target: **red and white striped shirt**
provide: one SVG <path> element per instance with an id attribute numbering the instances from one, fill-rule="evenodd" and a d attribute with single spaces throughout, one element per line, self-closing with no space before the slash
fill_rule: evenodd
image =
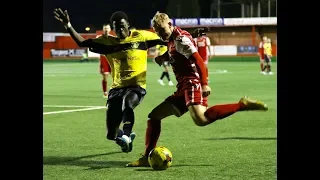
<path id="1" fill-rule="evenodd" d="M 210 39 L 206 36 L 201 36 L 199 37 L 198 37 L 194 39 L 196 43 L 198 50 L 199 55 L 205 60 L 203 61 L 207 61 L 210 53 L 209 54 L 209 50 L 208 46 L 212 45 L 211 44 Z"/>
<path id="2" fill-rule="evenodd" d="M 262 40 L 259 44 L 259 49 L 260 59 L 264 59 L 264 48 L 263 47 L 264 43 Z"/>
<path id="3" fill-rule="evenodd" d="M 168 45 L 168 53 L 171 60 L 172 68 L 175 75 L 178 83 L 177 88 L 183 91 L 186 86 L 190 79 L 198 79 L 203 85 L 207 85 L 207 77 L 203 60 L 199 55 L 197 50 L 195 42 L 189 32 L 183 30 L 178 27 L 175 27 L 173 32 L 169 40 Z M 198 55 L 193 55 L 196 53 Z"/>

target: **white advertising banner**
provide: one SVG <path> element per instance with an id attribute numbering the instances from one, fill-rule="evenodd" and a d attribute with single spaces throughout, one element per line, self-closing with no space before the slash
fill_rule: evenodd
<path id="1" fill-rule="evenodd" d="M 221 46 L 223 45 L 219 46 L 221 45 L 216 45 L 218 46 L 213 46 L 213 52 L 214 56 L 236 56 L 237 54 L 237 46 L 233 45 Z"/>
<path id="2" fill-rule="evenodd" d="M 258 25 L 277 25 L 277 17 L 264 17 L 262 18 L 257 17 L 253 18 L 224 18 L 224 25 L 227 26 L 241 26 Z"/>

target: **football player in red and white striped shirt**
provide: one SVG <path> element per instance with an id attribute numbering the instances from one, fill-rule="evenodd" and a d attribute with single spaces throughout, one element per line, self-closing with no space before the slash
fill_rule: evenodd
<path id="1" fill-rule="evenodd" d="M 266 42 L 267 41 L 267 37 L 265 35 L 264 37 L 263 35 L 262 40 L 259 44 L 259 50 L 258 55 L 260 59 L 260 66 L 261 72 L 263 75 L 264 71 L 264 50 L 263 46 L 265 41 Z"/>
<path id="2" fill-rule="evenodd" d="M 108 77 L 111 72 L 111 69 L 107 59 L 106 56 L 101 54 L 100 57 L 100 72 L 102 76 L 102 85 L 103 95 L 106 99 L 108 95 L 107 87 L 107 83 Z M 102 35 L 98 35 L 97 38 L 101 36 L 106 36 L 110 35 L 111 29 L 111 28 L 110 24 L 104 24 L 103 27 L 103 33 Z"/>
<path id="3" fill-rule="evenodd" d="M 210 55 L 212 55 L 210 47 L 211 43 L 209 38 L 208 38 L 204 32 L 200 32 L 197 36 L 197 38 L 194 38 L 195 44 L 196 42 L 197 49 L 199 54 L 203 60 L 205 65 L 206 65 L 206 73 L 209 81 L 208 68 L 208 60 L 210 59 Z"/>
<path id="4" fill-rule="evenodd" d="M 167 14 L 158 12 L 152 19 L 152 24 L 155 31 L 161 38 L 163 41 L 167 42 L 168 52 L 163 55 L 156 58 L 155 60 L 159 65 L 165 60 L 170 60 L 171 65 L 177 81 L 178 82 L 176 91 L 151 111 L 148 116 L 147 127 L 145 141 L 145 154 L 139 159 L 127 164 L 128 167 L 150 166 L 148 162 L 148 155 L 156 146 L 161 130 L 161 120 L 169 116 L 174 115 L 178 117 L 189 111 L 192 119 L 197 126 L 205 126 L 217 121 L 225 118 L 239 111 L 254 110 L 267 110 L 267 105 L 260 101 L 250 99 L 246 97 L 241 98 L 239 102 L 235 102 L 230 104 L 224 104 L 212 106 L 208 108 L 208 97 L 210 94 L 211 90 L 208 85 L 204 62 L 199 54 L 192 36 L 186 31 L 172 24 Z"/>

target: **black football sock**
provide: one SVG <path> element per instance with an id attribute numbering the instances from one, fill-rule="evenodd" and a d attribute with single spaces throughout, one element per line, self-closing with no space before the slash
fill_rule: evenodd
<path id="1" fill-rule="evenodd" d="M 266 71 L 265 70 L 267 67 L 267 65 L 265 65 L 262 71 Z"/>
<path id="2" fill-rule="evenodd" d="M 124 135 L 127 135 L 129 137 L 132 131 L 135 119 L 134 114 L 134 112 L 132 108 L 127 107 L 123 112 L 123 131 Z"/>
<path id="3" fill-rule="evenodd" d="M 123 124 L 123 129 L 122 127 L 125 136 L 126 135 L 129 137 L 132 131 L 134 125 L 135 119 L 134 112 L 134 108 L 138 105 L 140 100 L 138 95 L 134 92 L 131 92 L 125 96 L 124 103 L 123 111 L 122 112 L 123 116 L 122 120 Z"/>
<path id="4" fill-rule="evenodd" d="M 160 78 L 162 80 L 164 77 L 166 72 L 162 72 L 162 74 Z"/>
<path id="5" fill-rule="evenodd" d="M 168 72 L 165 72 L 165 76 L 167 77 L 168 81 L 170 81 L 170 77 Z"/>
<path id="6" fill-rule="evenodd" d="M 107 134 L 106 136 L 108 140 L 115 140 L 116 137 L 118 137 L 119 132 L 119 127 L 122 121 L 122 112 L 121 108 L 119 110 L 119 106 L 121 107 L 121 104 L 113 102 L 111 102 L 108 104 L 108 108 L 106 111 L 106 130 Z"/>
<path id="7" fill-rule="evenodd" d="M 271 67 L 272 66 L 268 65 L 268 72 L 271 72 Z"/>

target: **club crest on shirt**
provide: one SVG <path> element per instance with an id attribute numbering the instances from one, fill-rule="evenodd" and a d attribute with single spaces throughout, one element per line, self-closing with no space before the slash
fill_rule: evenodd
<path id="1" fill-rule="evenodd" d="M 132 38 L 138 37 L 140 34 L 139 33 L 135 31 L 135 32 L 132 33 Z"/>
<path id="2" fill-rule="evenodd" d="M 136 49 L 139 47 L 139 42 L 135 42 L 131 43 L 131 48 Z"/>

